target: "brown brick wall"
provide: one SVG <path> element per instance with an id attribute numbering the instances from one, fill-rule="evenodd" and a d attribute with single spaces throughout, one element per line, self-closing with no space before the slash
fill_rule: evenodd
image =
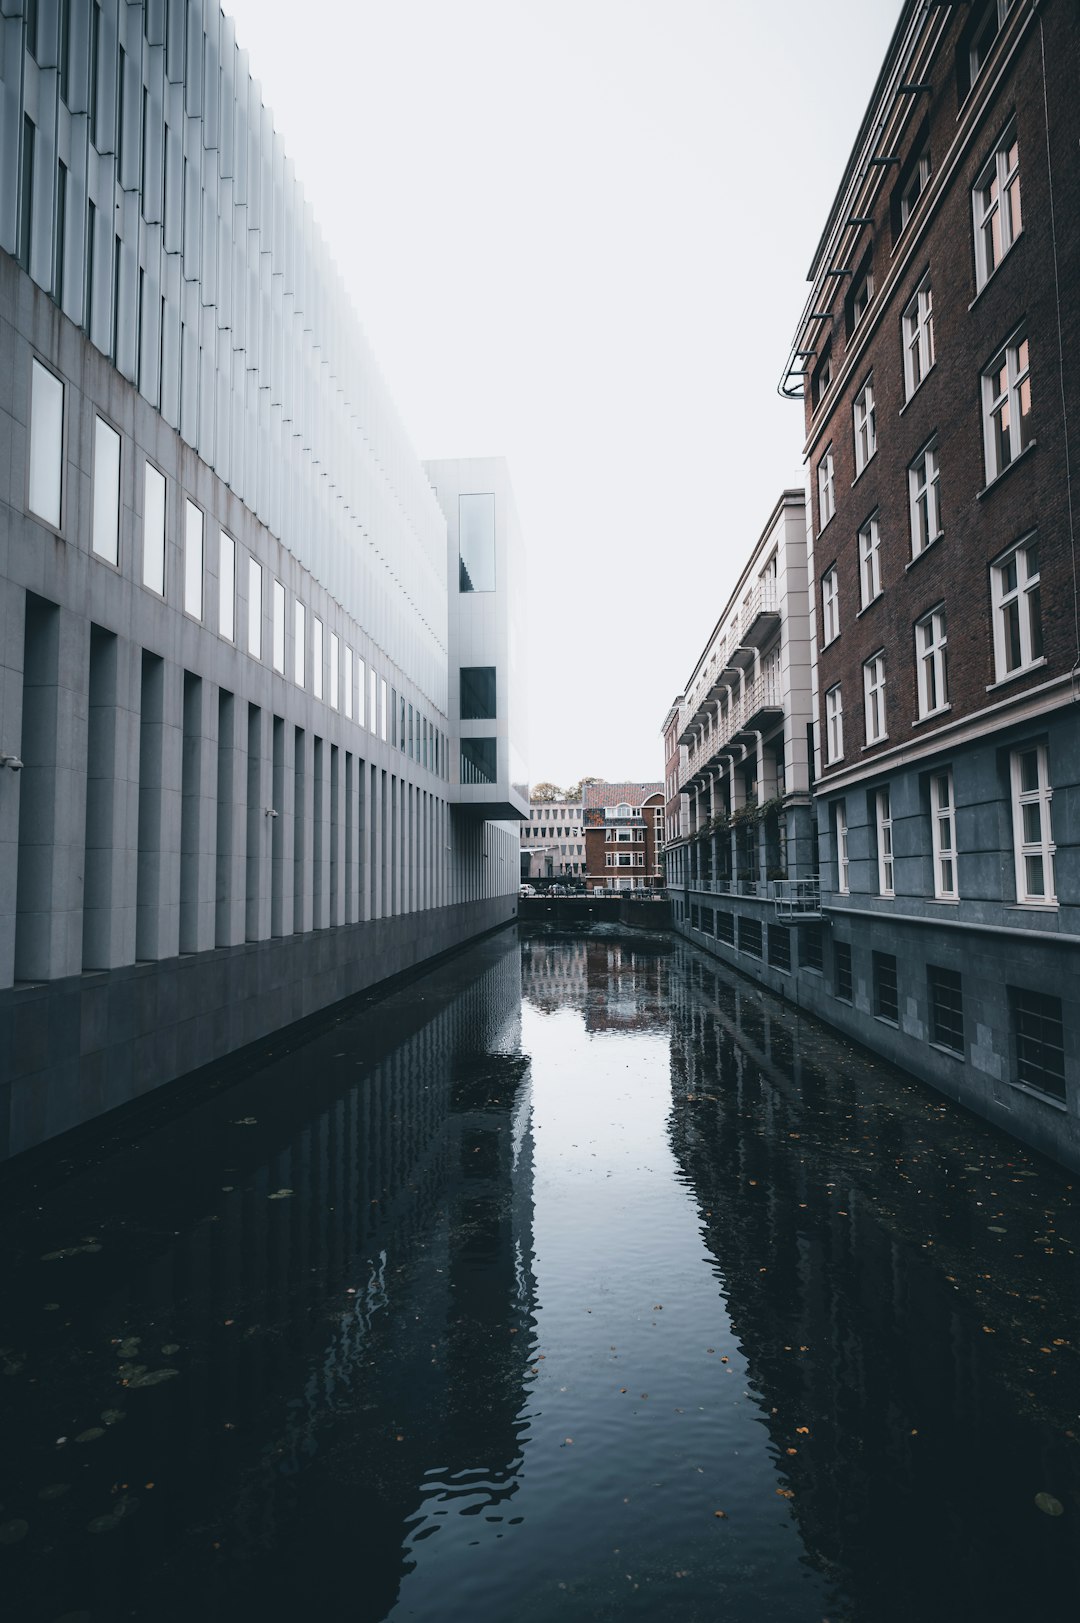
<path id="1" fill-rule="evenodd" d="M 943 599 L 947 618 L 950 720 L 1067 671 L 1075 661 L 1076 635 L 1062 403 L 1063 384 L 1073 426 L 1080 421 L 1076 359 L 1080 352 L 1080 196 L 1075 158 L 1080 140 L 1080 99 L 1076 92 L 1080 37 L 1076 10 L 1064 0 L 1050 0 L 1033 19 L 1027 4 L 1017 4 L 972 95 L 977 101 L 1012 39 L 1020 40 L 1017 56 L 971 135 L 950 183 L 884 311 L 874 305 L 845 350 L 843 304 L 850 283 L 838 281 L 833 297 L 832 370 L 836 380 L 850 357 L 854 365 L 841 387 L 834 383 L 816 414 L 807 398 L 807 428 L 816 525 L 818 458 L 831 439 L 835 464 L 836 514 L 814 543 L 820 636 L 820 581 L 833 562 L 839 571 L 841 636 L 819 654 L 819 693 L 843 683 L 845 767 L 874 755 L 864 745 L 862 664 L 878 648 L 886 649 L 888 741 L 877 752 L 918 733 L 913 623 Z M 1005 546 L 1038 527 L 1046 665 L 988 695 L 985 688 L 995 681 L 988 564 Z M 1028 325 L 1035 446 L 985 492 L 980 373 L 1021 320 Z M 971 207 L 971 188 L 1004 127 L 1016 115 L 1024 231 L 977 299 Z M 942 172 L 957 134 L 956 45 L 968 9 L 959 8 L 930 74 L 934 92 L 908 124 L 909 141 L 928 114 L 933 169 Z M 935 433 L 938 437 L 943 538 L 911 563 L 907 470 L 915 454 Z M 905 408 L 900 324 L 903 309 L 928 267 L 933 293 L 936 364 Z M 857 263 L 873 238 L 874 275 L 879 290 L 920 227 L 917 218 L 894 245 L 889 217 L 894 168 L 879 195 L 873 232 L 866 228 L 851 259 Z M 857 530 L 876 507 L 880 516 L 882 595 L 860 617 Z M 874 377 L 878 452 L 856 481 L 851 405 L 872 368 Z M 1057 257 L 1055 285 L 1040 19 L 1044 28 Z M 1080 442 L 1073 427 L 1072 467 L 1080 473 Z M 1064 374 L 1059 367 L 1059 287 Z"/>

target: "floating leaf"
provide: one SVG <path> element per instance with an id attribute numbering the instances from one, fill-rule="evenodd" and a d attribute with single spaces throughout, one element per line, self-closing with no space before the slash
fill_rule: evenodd
<path id="1" fill-rule="evenodd" d="M 257 1118 L 251 1116 L 238 1119 L 233 1124 L 247 1126 L 257 1124 Z"/>
<path id="2" fill-rule="evenodd" d="M 130 1388 L 140 1388 L 154 1386 L 177 1376 L 180 1372 L 174 1368 L 162 1368 L 155 1370 L 148 1370 L 132 1378 L 128 1384 Z"/>
<path id="3" fill-rule="evenodd" d="M 118 1343 L 115 1349 L 117 1356 L 124 1359 L 132 1359 L 138 1355 L 141 1344 L 141 1337 L 127 1337 Z"/>
<path id="4" fill-rule="evenodd" d="M 776 1491 L 777 1495 L 785 1499 L 789 1500 L 794 1498 L 794 1491 L 788 1488 L 778 1488 Z"/>
<path id="5" fill-rule="evenodd" d="M 87 1531 L 93 1534 L 105 1533 L 115 1530 L 120 1524 L 120 1518 L 112 1514 L 106 1514 L 93 1518 L 87 1525 Z"/>
<path id="6" fill-rule="evenodd" d="M 294 1191 L 290 1188 L 281 1188 L 270 1194 L 267 1198 L 270 1200 L 279 1200 L 292 1197 Z"/>
<path id="7" fill-rule="evenodd" d="M 0 1524 L 0 1545 L 12 1545 L 21 1541 L 29 1531 L 29 1524 L 23 1519 L 14 1519 Z"/>
<path id="8" fill-rule="evenodd" d="M 111 1408 L 101 1412 L 101 1418 L 107 1427 L 120 1422 L 126 1418 L 125 1412 L 115 1408 Z"/>
<path id="9" fill-rule="evenodd" d="M 99 1426 L 95 1426 L 86 1429 L 75 1437 L 75 1443 L 87 1443 L 96 1440 L 105 1434 L 104 1428 Z"/>
<path id="10" fill-rule="evenodd" d="M 1064 1514 L 1064 1505 L 1054 1496 L 1045 1492 L 1040 1492 L 1035 1495 L 1034 1503 L 1044 1514 L 1054 1517 L 1058 1517 Z"/>
<path id="11" fill-rule="evenodd" d="M 46 1261 L 55 1261 L 82 1254 L 98 1254 L 102 1248 L 97 1242 L 89 1241 L 84 1243 L 58 1249 L 42 1255 L 41 1260 Z"/>
<path id="12" fill-rule="evenodd" d="M 161 1351 L 164 1356 L 172 1356 L 180 1350 L 179 1344 L 168 1343 L 162 1346 Z"/>

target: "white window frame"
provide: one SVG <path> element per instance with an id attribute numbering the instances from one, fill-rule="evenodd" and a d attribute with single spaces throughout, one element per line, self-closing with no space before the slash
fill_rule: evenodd
<path id="1" fill-rule="evenodd" d="M 294 605 L 294 684 L 303 689 L 306 682 L 306 607 L 300 599 L 295 599 Z"/>
<path id="2" fill-rule="evenodd" d="M 286 617 L 287 611 L 286 592 L 283 583 L 273 577 L 272 584 L 272 665 L 275 670 L 284 676 L 286 663 Z"/>
<path id="3" fill-rule="evenodd" d="M 905 228 L 929 182 L 931 171 L 930 152 L 924 151 L 919 157 L 901 193 L 899 209 L 900 227 L 901 232 Z"/>
<path id="4" fill-rule="evenodd" d="M 886 715 L 886 679 L 884 650 L 880 650 L 865 662 L 863 667 L 866 745 L 872 745 L 887 740 Z"/>
<path id="5" fill-rule="evenodd" d="M 253 659 L 262 660 L 263 585 L 263 569 L 261 564 L 253 555 L 249 554 L 247 650 Z"/>
<path id="6" fill-rule="evenodd" d="M 837 683 L 825 692 L 825 720 L 826 764 L 831 765 L 843 759 L 843 713 L 841 684 Z"/>
<path id="7" fill-rule="evenodd" d="M 823 530 L 835 514 L 835 475 L 833 450 L 831 442 L 823 454 L 818 465 L 818 495 L 819 533 Z"/>
<path id="8" fill-rule="evenodd" d="M 931 819 L 935 899 L 955 902 L 959 897 L 955 824 L 955 803 L 951 767 L 931 773 L 930 789 Z"/>
<path id="9" fill-rule="evenodd" d="M 185 498 L 184 581 L 184 613 L 201 622 L 203 618 L 203 592 L 204 514 L 191 500 Z"/>
<path id="10" fill-rule="evenodd" d="M 937 438 L 926 445 L 910 465 L 908 470 L 910 530 L 912 559 L 917 558 L 941 537 L 940 466 Z"/>
<path id="11" fill-rule="evenodd" d="M 373 667 L 369 667 L 369 729 L 373 734 L 377 734 L 377 704 L 378 682 L 377 672 Z"/>
<path id="12" fill-rule="evenodd" d="M 66 395 L 64 382 L 34 356 L 31 368 L 29 455 L 28 464 L 27 507 L 33 515 L 59 532 L 62 524 L 64 487 L 64 438 Z"/>
<path id="13" fill-rule="evenodd" d="M 984 449 L 987 486 L 1000 476 L 1034 441 L 1031 417 L 1030 364 L 1029 343 L 1026 328 L 1022 327 L 1011 335 L 982 374 Z"/>
<path id="14" fill-rule="evenodd" d="M 873 386 L 873 377 L 871 373 L 853 402 L 853 423 L 856 478 L 863 472 L 877 451 L 876 426 L 876 413 Z"/>
<path id="15" fill-rule="evenodd" d="M 893 825 L 890 790 L 886 785 L 875 792 L 875 816 L 877 840 L 878 889 L 881 896 L 895 897 L 895 872 L 893 838 Z"/>
<path id="16" fill-rule="evenodd" d="M 1002 681 L 1045 663 L 1042 632 L 1040 572 L 1037 534 L 1031 534 L 1015 545 L 992 565 L 990 571 L 996 679 Z M 1015 664 L 1010 661 L 1017 648 L 1019 656 Z"/>
<path id="17" fill-rule="evenodd" d="M 923 278 L 903 312 L 902 323 L 903 362 L 906 400 L 910 400 L 935 364 L 932 293 L 930 278 L 928 273 Z"/>
<path id="18" fill-rule="evenodd" d="M 858 531 L 861 605 L 864 609 L 882 593 L 880 573 L 880 539 L 879 516 L 875 511 Z"/>
<path id="19" fill-rule="evenodd" d="M 324 690 L 324 624 L 318 616 L 312 615 L 312 692 L 315 699 L 322 701 Z"/>
<path id="20" fill-rule="evenodd" d="M 95 415 L 94 428 L 92 516 L 91 549 L 96 557 L 115 567 L 119 567 L 119 546 L 121 503 L 121 467 L 122 445 L 120 433 L 103 417 Z"/>
<path id="21" fill-rule="evenodd" d="M 364 659 L 358 655 L 356 656 L 358 694 L 357 719 L 359 725 L 364 728 L 366 724 L 366 667 Z"/>
<path id="22" fill-rule="evenodd" d="M 868 268 L 857 280 L 851 296 L 851 329 L 853 333 L 865 315 L 874 294 L 874 281 L 872 269 Z"/>
<path id="23" fill-rule="evenodd" d="M 838 575 L 836 565 L 832 565 L 824 574 L 821 581 L 822 617 L 822 647 L 829 646 L 840 634 Z"/>
<path id="24" fill-rule="evenodd" d="M 330 630 L 328 639 L 329 647 L 329 705 L 335 710 L 339 709 L 340 699 L 339 687 L 340 679 L 340 647 L 338 635 Z"/>
<path id="25" fill-rule="evenodd" d="M 980 291 L 995 272 L 1022 232 L 1022 218 L 1016 126 L 1014 119 L 999 139 L 972 191 L 972 202 L 976 268 L 976 287 Z"/>
<path id="26" fill-rule="evenodd" d="M 1053 793 L 1049 780 L 1048 755 L 1045 744 L 1037 743 L 1011 751 L 1010 769 L 1017 904 L 1057 905 L 1054 864 L 1056 846 L 1053 838 L 1051 813 Z M 1041 864 L 1043 891 L 1034 890 L 1029 886 L 1028 864 L 1036 861 Z M 1033 757 L 1036 763 L 1035 787 L 1024 788 L 1024 761 Z M 1037 807 L 1039 815 L 1039 832 L 1036 838 L 1028 838 L 1027 813 Z"/>
<path id="27" fill-rule="evenodd" d="M 385 678 L 380 678 L 380 723 L 379 736 L 385 742 L 388 736 L 387 719 L 387 682 Z M 425 731 L 424 767 L 428 767 L 427 735 Z"/>
<path id="28" fill-rule="evenodd" d="M 834 827 L 836 839 L 837 863 L 837 894 L 850 895 L 850 866 L 848 850 L 848 828 L 846 816 L 846 804 L 842 799 L 834 804 Z"/>
<path id="29" fill-rule="evenodd" d="M 354 691 L 355 687 L 354 668 L 354 654 L 352 648 L 346 643 L 344 650 L 344 712 L 347 719 L 352 719 L 354 712 Z"/>
<path id="30" fill-rule="evenodd" d="M 947 677 L 947 622 L 944 602 L 940 603 L 916 622 L 915 633 L 918 702 L 920 719 L 943 712 L 949 708 Z"/>
<path id="31" fill-rule="evenodd" d="M 144 586 L 158 596 L 165 598 L 167 517 L 167 481 L 165 475 L 147 459 L 144 464 L 142 577 Z"/>
<path id="32" fill-rule="evenodd" d="M 231 642 L 235 642 L 235 591 L 236 545 L 232 537 L 224 531 L 219 531 L 219 634 Z"/>

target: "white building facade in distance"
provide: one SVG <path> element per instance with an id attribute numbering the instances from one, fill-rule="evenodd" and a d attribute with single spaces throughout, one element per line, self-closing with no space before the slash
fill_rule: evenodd
<path id="1" fill-rule="evenodd" d="M 538 880 L 580 879 L 585 873 L 585 851 L 581 801 L 562 801 L 531 804 L 528 821 L 520 825 L 521 853 L 521 879 Z"/>

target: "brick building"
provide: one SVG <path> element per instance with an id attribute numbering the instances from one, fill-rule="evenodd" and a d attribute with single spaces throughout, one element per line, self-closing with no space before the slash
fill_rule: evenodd
<path id="1" fill-rule="evenodd" d="M 582 812 L 586 858 L 586 882 L 588 891 L 657 888 L 663 885 L 661 857 L 663 839 L 664 785 L 657 783 L 586 784 L 583 789 Z"/>
<path id="2" fill-rule="evenodd" d="M 810 491 L 808 537 L 816 661 L 817 811 L 824 931 L 810 926 L 799 997 L 834 1023 L 1037 1147 L 1080 1166 L 1080 862 L 1080 740 L 1075 709 L 1080 658 L 1072 469 L 1079 464 L 1080 383 L 1065 359 L 1080 351 L 1080 213 L 1075 156 L 1080 138 L 1078 11 L 1066 0 L 996 0 L 937 7 L 906 1 L 813 261 L 810 296 L 797 328 L 782 389 L 804 400 Z"/>

